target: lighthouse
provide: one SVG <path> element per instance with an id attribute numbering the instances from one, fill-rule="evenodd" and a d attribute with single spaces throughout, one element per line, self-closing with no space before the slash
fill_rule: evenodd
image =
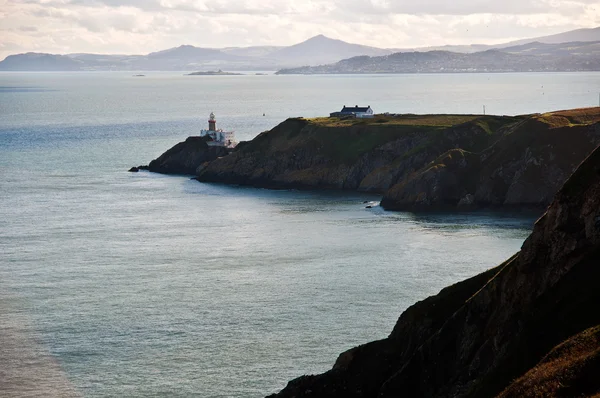
<path id="1" fill-rule="evenodd" d="M 209 126 L 209 130 L 201 129 L 199 136 L 202 137 L 208 137 L 206 144 L 209 146 L 221 146 L 229 148 L 233 148 L 237 145 L 237 141 L 235 139 L 235 135 L 233 131 L 229 131 L 217 130 L 216 125 L 216 120 L 215 115 L 212 111 L 208 119 Z"/>
<path id="2" fill-rule="evenodd" d="M 212 112 L 211 112 L 208 123 L 209 123 L 209 131 L 216 131 L 216 123 L 215 114 Z"/>

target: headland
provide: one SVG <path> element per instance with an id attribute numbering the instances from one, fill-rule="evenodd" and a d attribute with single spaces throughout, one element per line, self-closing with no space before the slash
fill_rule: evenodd
<path id="1" fill-rule="evenodd" d="M 388 338 L 363 344 L 340 354 L 332 369 L 322 374 L 297 377 L 272 398 L 303 397 L 358 398 L 410 396 L 419 397 L 480 397 L 589 396 L 600 393 L 600 322 L 598 281 L 600 272 L 600 108 L 588 108 L 518 116 L 450 115 L 377 115 L 371 119 L 341 118 L 292 118 L 246 142 L 241 143 L 226 155 L 189 166 L 198 180 L 273 188 L 342 189 L 383 193 L 382 206 L 387 209 L 416 210 L 537 207 L 542 214 L 520 251 L 498 266 L 451 286 L 403 311 Z M 176 154 L 190 149 L 198 138 L 191 138 L 161 155 L 162 163 L 177 158 Z"/>
<path id="2" fill-rule="evenodd" d="M 426 211 L 431 210 L 470 210 L 484 208 L 545 208 L 560 187 L 579 164 L 600 142 L 600 108 L 586 108 L 545 113 L 515 116 L 471 115 L 376 115 L 372 118 L 331 117 L 323 118 L 291 118 L 249 141 L 240 143 L 235 149 L 213 153 L 197 144 L 194 139 L 178 144 L 153 163 L 179 164 L 183 167 L 155 168 L 151 171 L 195 175 L 199 181 L 224 183 L 276 189 L 334 189 L 378 193 L 382 195 L 381 206 L 390 210 Z"/>

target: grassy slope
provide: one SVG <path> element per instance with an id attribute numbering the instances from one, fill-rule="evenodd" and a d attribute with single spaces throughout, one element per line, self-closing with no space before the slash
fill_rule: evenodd
<path id="1" fill-rule="evenodd" d="M 508 129 L 501 139 L 485 152 L 485 161 L 481 164 L 475 162 L 464 170 L 460 176 L 459 180 L 472 182 L 469 187 L 463 187 L 466 192 L 475 193 L 473 183 L 477 184 L 479 174 L 489 180 L 493 174 L 498 184 L 502 185 L 501 177 L 502 173 L 496 173 L 511 163 L 519 161 L 525 151 L 530 151 L 532 158 L 545 160 L 547 166 L 558 167 L 565 170 L 572 168 L 580 162 L 584 156 L 594 150 L 586 133 L 589 126 L 600 121 L 600 108 L 582 108 L 577 109 L 522 116 L 519 122 L 514 124 L 513 128 Z M 424 166 L 409 178 L 393 186 L 386 194 L 384 200 L 390 208 L 394 208 L 393 201 L 405 197 L 410 198 L 419 196 L 415 194 L 411 196 L 404 193 L 411 182 L 423 178 L 434 170 L 440 170 L 444 168 L 445 153 L 431 164 Z M 533 184 L 542 184 L 546 166 L 534 167 L 530 165 L 525 171 L 521 178 Z M 554 158 L 548 148 L 563 149 L 568 142 L 570 151 L 564 151 L 561 155 Z M 475 123 L 490 123 L 486 120 L 479 119 Z M 504 186 L 501 191 L 509 188 Z"/>
<path id="2" fill-rule="evenodd" d="M 546 397 L 569 396 L 589 396 L 595 394 L 600 394 L 598 387 L 598 378 L 600 374 L 600 325 L 588 329 L 570 338 L 557 346 L 536 366 L 514 382 L 499 396 L 500 398 L 517 397 Z"/>
<path id="3" fill-rule="evenodd" d="M 248 153 L 258 151 L 266 153 L 293 151 L 300 148 L 310 148 L 321 151 L 326 156 L 335 162 L 352 163 L 362 155 L 382 145 L 406 135 L 417 133 L 432 133 L 432 142 L 444 137 L 435 134 L 457 125 L 473 122 L 491 134 L 508 122 L 512 122 L 514 118 L 474 115 L 408 115 L 389 116 L 379 115 L 371 119 L 335 118 L 290 119 L 270 131 L 263 133 L 252 141 L 244 145 L 240 150 Z"/>

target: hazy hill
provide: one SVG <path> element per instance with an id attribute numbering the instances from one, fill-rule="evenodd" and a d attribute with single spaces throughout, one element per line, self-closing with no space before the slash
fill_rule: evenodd
<path id="1" fill-rule="evenodd" d="M 503 48 L 501 51 L 513 54 L 532 55 L 559 56 L 600 56 L 600 41 L 594 41 L 592 42 L 579 42 L 557 43 L 558 44 L 550 43 L 532 42 L 530 43 Z"/>
<path id="2" fill-rule="evenodd" d="M 530 42 L 536 42 L 553 44 L 569 42 L 579 42 L 600 41 L 600 26 L 595 28 L 579 29 L 551 35 L 513 41 L 500 46 L 502 47 L 523 44 Z"/>
<path id="3" fill-rule="evenodd" d="M 279 63 L 288 65 L 292 64 L 299 65 L 315 65 L 334 62 L 347 58 L 362 55 L 373 56 L 386 55 L 392 51 L 383 49 L 356 44 L 349 43 L 339 40 L 329 38 L 323 35 L 318 35 L 298 44 L 283 48 L 270 54 L 269 57 L 278 61 Z"/>
<path id="4" fill-rule="evenodd" d="M 191 62 L 205 60 L 232 60 L 236 61 L 244 58 L 239 56 L 225 53 L 220 50 L 216 49 L 196 47 L 191 45 L 182 45 L 178 47 L 150 53 L 146 56 L 150 60 L 185 60 Z"/>
<path id="5" fill-rule="evenodd" d="M 502 49 L 506 48 L 534 42 L 548 44 L 554 44 L 572 42 L 587 42 L 600 41 L 600 27 L 595 28 L 583 29 L 574 30 L 552 35 L 536 37 L 507 42 L 493 45 L 483 44 L 455 45 L 430 46 L 415 48 L 400 48 L 392 49 L 392 52 L 402 52 L 417 51 L 421 52 L 430 51 L 446 51 L 466 53 L 470 53 L 483 51 L 491 49 Z"/>
<path id="6" fill-rule="evenodd" d="M 75 71 L 83 69 L 84 63 L 66 56 L 42 53 L 36 53 L 31 52 L 27 53 L 8 56 L 4 61 L 0 62 L 0 70 L 11 71 Z"/>
<path id="7" fill-rule="evenodd" d="M 499 50 L 489 50 L 475 53 L 458 53 L 443 51 L 417 52 L 396 53 L 389 55 L 377 57 L 360 56 L 325 65 L 278 70 L 277 74 L 348 74 L 371 73 L 447 73 L 470 72 L 518 72 L 547 71 L 593 71 L 600 70 L 600 57 L 596 54 L 569 54 L 569 56 L 552 54 L 542 55 L 524 53 L 511 53 Z"/>
<path id="8" fill-rule="evenodd" d="M 247 57 L 268 57 L 272 53 L 283 48 L 283 46 L 254 46 L 250 47 L 228 47 L 221 50 L 225 53 L 230 54 Z"/>

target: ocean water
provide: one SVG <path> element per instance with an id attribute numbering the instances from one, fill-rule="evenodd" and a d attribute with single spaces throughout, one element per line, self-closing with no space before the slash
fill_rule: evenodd
<path id="1" fill-rule="evenodd" d="M 518 250 L 531 228 L 536 215 L 487 213 L 425 214 L 386 212 L 377 206 L 366 210 L 364 201 L 377 202 L 378 196 L 355 193 L 264 190 L 195 182 L 188 177 L 126 172 L 130 166 L 148 163 L 171 146 L 204 127 L 209 112 L 215 111 L 220 128 L 236 130 L 239 139 L 248 139 L 291 116 L 319 116 L 349 104 L 370 104 L 376 112 L 451 113 L 478 113 L 485 103 L 488 113 L 518 114 L 597 105 L 600 73 L 343 76 L 184 76 L 178 73 L 149 73 L 143 78 L 127 73 L 2 73 L 0 83 L 0 334 L 20 343 L 0 348 L 0 362 L 5 369 L 26 353 L 45 360 L 18 369 L 26 377 L 46 377 L 39 391 L 73 391 L 84 397 L 260 397 L 283 388 L 289 379 L 329 369 L 340 352 L 362 343 L 387 336 L 403 309 L 440 289 L 500 263 Z M 0 395 L 18 396 L 6 380 L 0 380 Z"/>

